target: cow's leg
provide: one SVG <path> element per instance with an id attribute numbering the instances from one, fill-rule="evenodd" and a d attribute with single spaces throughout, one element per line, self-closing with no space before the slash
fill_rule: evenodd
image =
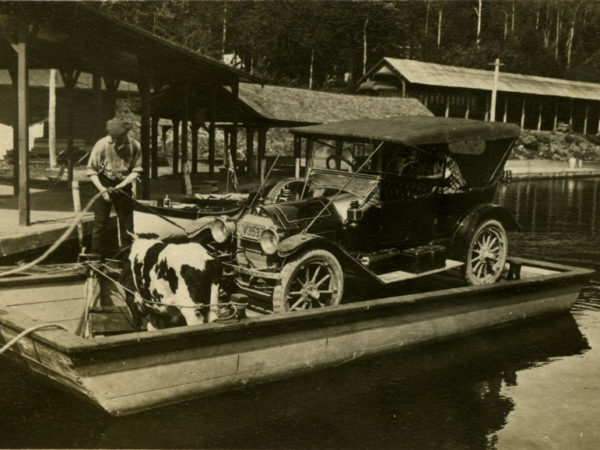
<path id="1" fill-rule="evenodd" d="M 214 322 L 217 318 L 218 305 L 219 301 L 219 284 L 212 283 L 210 291 L 210 300 L 208 316 L 208 323 Z"/>
<path id="2" fill-rule="evenodd" d="M 194 308 L 180 308 L 181 314 L 182 314 L 186 321 L 187 325 L 193 325 L 203 323 L 203 319 L 196 314 L 196 309 Z"/>

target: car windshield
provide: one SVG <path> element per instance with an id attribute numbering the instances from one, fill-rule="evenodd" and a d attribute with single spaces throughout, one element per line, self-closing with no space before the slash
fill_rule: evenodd
<path id="1" fill-rule="evenodd" d="M 320 189 L 337 191 L 343 188 L 343 192 L 349 193 L 363 200 L 367 199 L 370 195 L 377 187 L 380 180 L 380 176 L 371 174 L 356 174 L 336 170 L 316 169 L 312 168 L 309 178 L 309 186 L 311 190 L 315 190 Z"/>

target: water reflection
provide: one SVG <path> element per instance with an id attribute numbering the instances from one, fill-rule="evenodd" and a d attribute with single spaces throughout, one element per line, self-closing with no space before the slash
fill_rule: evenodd
<path id="1" fill-rule="evenodd" d="M 3 390 L 9 393 L 0 399 L 0 447 L 113 447 L 174 448 L 185 447 L 252 448 L 279 447 L 290 448 L 487 448 L 494 443 L 495 432 L 503 427 L 516 403 L 502 389 L 518 384 L 520 371 L 566 356 L 580 354 L 589 347 L 570 314 L 552 319 L 473 336 L 462 340 L 408 352 L 397 353 L 297 378 L 207 398 L 125 418 L 111 418 L 66 394 L 40 383 L 9 364 L 3 364 L 1 374 Z"/>
<path id="2" fill-rule="evenodd" d="M 513 214 L 522 227 L 521 232 L 511 234 L 511 254 L 566 263 L 600 266 L 600 243 L 597 217 L 598 197 L 598 185 L 600 180 L 592 178 L 590 179 L 553 179 L 547 180 L 515 182 L 498 190 L 496 201 L 505 205 Z"/>

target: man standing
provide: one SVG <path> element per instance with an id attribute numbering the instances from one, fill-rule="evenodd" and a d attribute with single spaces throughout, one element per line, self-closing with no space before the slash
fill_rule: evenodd
<path id="1" fill-rule="evenodd" d="M 131 242 L 131 238 L 128 232 L 133 232 L 133 205 L 131 201 L 132 193 L 132 186 L 142 171 L 141 162 L 141 148 L 139 142 L 127 135 L 132 126 L 128 121 L 115 117 L 107 122 L 106 127 L 108 135 L 98 141 L 92 149 L 87 166 L 87 175 L 98 190 L 103 195 L 94 203 L 94 213 L 95 217 L 92 235 L 92 252 L 102 257 L 106 257 L 108 224 L 111 208 L 113 204 L 119 221 L 119 228 L 122 247 L 128 247 Z M 115 188 L 124 192 L 113 191 L 109 192 L 106 188 Z"/>

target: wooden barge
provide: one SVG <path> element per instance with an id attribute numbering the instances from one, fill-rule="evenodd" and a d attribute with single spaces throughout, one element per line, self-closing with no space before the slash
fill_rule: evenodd
<path id="1" fill-rule="evenodd" d="M 451 287 L 391 297 L 350 303 L 332 307 L 294 312 L 255 316 L 232 323 L 216 323 L 151 331 L 97 336 L 86 339 L 82 337 L 87 308 L 84 287 L 86 276 L 84 270 L 44 272 L 0 279 L 0 341 L 6 343 L 25 330 L 47 323 L 59 324 L 66 329 L 49 328 L 37 330 L 25 335 L 4 353 L 45 377 L 80 395 L 114 415 L 127 414 L 177 402 L 206 394 L 295 375 L 308 371 L 349 362 L 357 358 L 431 343 L 538 316 L 569 311 L 579 292 L 593 274 L 592 270 L 522 259 L 511 258 L 511 267 L 511 280 L 503 280 L 493 285 Z"/>

